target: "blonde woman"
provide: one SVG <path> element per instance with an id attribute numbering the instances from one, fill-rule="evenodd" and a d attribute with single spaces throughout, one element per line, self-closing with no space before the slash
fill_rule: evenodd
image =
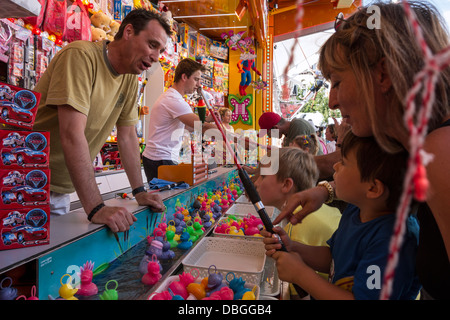
<path id="1" fill-rule="evenodd" d="M 366 8 L 362 8 L 347 19 L 341 19 L 337 30 L 322 47 L 320 53 L 319 67 L 326 78 L 331 81 L 329 104 L 331 109 L 339 109 L 343 117 L 343 121 L 351 125 L 351 131 L 359 137 L 374 136 L 382 148 L 391 153 L 395 153 L 404 148 L 410 151 L 409 132 L 403 120 L 405 112 L 405 98 L 413 84 L 415 75 L 424 68 L 424 58 L 402 3 L 394 4 L 378 3 L 380 28 L 368 28 L 368 21 L 372 14 Z M 450 196 L 450 149 L 447 144 L 450 133 L 450 67 L 441 71 L 436 83 L 435 100 L 428 122 L 428 134 L 425 140 L 424 147 L 426 152 L 433 155 L 433 160 L 426 165 L 426 171 L 429 184 L 425 202 L 418 205 L 417 213 L 420 225 L 419 247 L 417 261 L 417 269 L 422 287 L 421 297 L 425 299 L 450 299 Z M 423 2 L 411 2 L 410 6 L 413 11 L 422 30 L 425 41 L 433 54 L 438 53 L 449 45 L 448 34 L 440 15 L 431 4 Z M 319 186 L 305 192 L 294 195 L 274 223 L 290 215 L 298 205 L 303 205 L 303 210 L 290 217 L 291 223 L 297 223 L 310 212 L 329 197 L 328 189 Z"/>

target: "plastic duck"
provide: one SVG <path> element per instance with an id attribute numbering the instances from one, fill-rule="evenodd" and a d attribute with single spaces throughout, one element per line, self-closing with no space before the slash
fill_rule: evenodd
<path id="1" fill-rule="evenodd" d="M 163 241 L 161 240 L 164 239 L 165 233 L 163 230 L 158 227 L 154 229 L 153 233 L 154 237 L 153 235 L 153 240 Z"/>
<path id="2" fill-rule="evenodd" d="M 192 222 L 188 222 L 187 225 L 186 230 L 189 234 L 190 236 L 189 240 L 193 243 L 198 239 L 198 235 L 195 232 Z"/>
<path id="3" fill-rule="evenodd" d="M 178 197 L 175 204 L 175 208 L 178 210 L 180 208 L 182 208 L 182 205 Z"/>
<path id="4" fill-rule="evenodd" d="M 11 287 L 12 283 L 12 278 L 8 277 L 5 277 L 0 283 L 0 300 L 12 300 L 16 299 L 17 295 L 17 289 Z M 3 284 L 4 281 L 8 279 L 9 281 L 10 279 L 10 283 L 8 287 L 4 287 Z"/>
<path id="5" fill-rule="evenodd" d="M 66 300 L 77 300 L 79 299 L 73 296 L 77 293 L 78 289 L 72 287 L 70 283 L 71 281 L 72 283 L 72 279 L 71 275 L 67 274 L 66 274 L 62 276 L 60 280 L 61 286 L 59 290 L 59 293 L 60 297 Z M 62 279 L 66 276 L 70 277 L 69 278 L 69 282 L 68 280 L 66 284 L 63 284 Z"/>
<path id="6" fill-rule="evenodd" d="M 139 265 L 139 272 L 143 275 L 147 273 L 147 269 L 148 263 L 152 261 L 152 255 L 148 255 L 146 251 L 146 253 L 141 260 L 140 264 Z M 158 263 L 160 272 L 162 272 L 162 266 L 159 261 L 157 261 Z"/>
<path id="7" fill-rule="evenodd" d="M 202 230 L 203 226 L 202 225 L 199 221 L 195 221 L 197 222 L 194 222 L 193 226 L 194 230 L 194 233 L 197 237 L 197 239 L 203 235 L 204 234 L 204 230 Z"/>
<path id="8" fill-rule="evenodd" d="M 212 225 L 211 216 L 209 214 L 205 214 L 202 219 L 203 225 L 205 229 L 207 229 L 211 227 Z"/>
<path id="9" fill-rule="evenodd" d="M 151 300 L 172 300 L 172 296 L 167 290 L 159 293 L 155 293 L 152 297 Z"/>
<path id="10" fill-rule="evenodd" d="M 167 224 L 164 222 L 160 222 L 158 226 L 164 233 L 164 235 L 167 230 Z M 165 222 L 165 219 L 164 220 Z"/>
<path id="11" fill-rule="evenodd" d="M 171 296 L 171 300 L 186 300 L 180 295 L 174 294 L 170 288 L 169 287 L 168 291 Z"/>
<path id="12" fill-rule="evenodd" d="M 188 210 L 186 209 L 184 209 L 181 213 L 183 214 L 184 218 L 183 220 L 186 222 L 190 221 L 191 219 L 191 215 L 190 215 Z"/>
<path id="13" fill-rule="evenodd" d="M 153 239 L 155 240 L 152 240 L 150 247 L 146 252 L 147 255 L 151 256 L 154 254 L 159 258 L 162 254 L 163 245 L 160 241 Z"/>
<path id="14" fill-rule="evenodd" d="M 100 295 L 100 299 L 103 300 L 118 300 L 118 294 L 117 290 L 118 284 L 116 280 L 110 280 L 106 283 L 105 287 L 105 291 Z M 108 285 L 110 282 L 114 282 L 116 285 L 114 289 L 108 289 Z"/>
<path id="15" fill-rule="evenodd" d="M 186 224 L 183 219 L 184 217 L 181 213 L 179 214 L 177 214 L 173 221 L 174 225 L 175 233 L 179 235 L 180 234 L 181 234 L 186 225 Z"/>
<path id="16" fill-rule="evenodd" d="M 200 209 L 201 207 L 201 202 L 197 199 L 193 201 L 192 207 L 195 209 Z"/>
<path id="17" fill-rule="evenodd" d="M 193 244 L 191 240 L 190 239 L 190 234 L 186 231 L 185 231 L 181 234 L 180 239 L 181 242 L 178 244 L 177 248 L 182 249 L 180 250 L 185 250 L 189 249 L 192 245 Z"/>
<path id="18" fill-rule="evenodd" d="M 206 289 L 203 283 L 197 283 L 193 282 L 188 285 L 187 288 L 188 293 L 192 294 L 198 300 L 200 300 L 206 297 Z"/>
<path id="19" fill-rule="evenodd" d="M 226 286 L 224 286 L 219 290 L 215 291 L 212 293 L 211 293 L 209 297 L 204 299 L 205 300 L 233 300 L 234 295 L 233 290 Z"/>
<path id="20" fill-rule="evenodd" d="M 228 204 L 228 200 L 224 198 L 223 197 L 222 202 L 221 206 L 223 211 L 225 211 L 229 208 Z"/>
<path id="21" fill-rule="evenodd" d="M 179 275 L 179 281 L 186 287 L 190 284 L 195 282 L 199 275 L 199 270 L 195 268 L 188 273 L 184 272 Z M 196 271 L 197 272 L 197 276 L 194 277 L 192 274 L 192 271 Z"/>
<path id="22" fill-rule="evenodd" d="M 164 260 L 169 260 L 174 258 L 175 257 L 175 253 L 171 250 L 170 251 L 171 245 L 168 241 L 163 241 L 162 244 L 162 250 L 161 255 L 157 258 Z"/>
<path id="23" fill-rule="evenodd" d="M 86 296 L 90 296 L 95 295 L 98 293 L 98 289 L 96 284 L 92 283 L 93 275 L 93 269 L 94 265 L 95 264 L 90 261 L 89 261 L 84 264 L 84 266 L 80 267 L 80 278 L 81 284 L 79 289 L 78 290 L 77 295 Z"/>
<path id="24" fill-rule="evenodd" d="M 242 299 L 243 300 L 256 300 L 256 294 L 255 296 L 256 287 L 255 285 L 251 291 L 247 291 L 243 294 Z"/>
<path id="25" fill-rule="evenodd" d="M 169 288 L 175 295 L 179 295 L 185 300 L 188 298 L 189 294 L 185 286 L 179 281 L 172 281 L 174 282 L 170 283 Z"/>
<path id="26" fill-rule="evenodd" d="M 211 265 L 208 269 L 208 275 L 209 273 L 208 279 L 207 290 L 210 291 L 206 293 L 207 297 L 209 297 L 213 292 L 218 291 L 223 287 L 227 285 L 223 283 L 223 276 L 221 273 L 217 273 L 217 268 L 215 265 Z M 210 271 L 213 266 L 215 270 L 214 274 L 210 272 Z"/>
<path id="27" fill-rule="evenodd" d="M 16 298 L 16 300 L 18 300 L 22 298 L 24 298 L 24 300 L 39 300 L 39 299 L 36 295 L 36 287 L 34 284 L 31 289 L 31 296 L 27 298 L 25 295 L 22 295 Z"/>
<path id="28" fill-rule="evenodd" d="M 175 235 L 175 231 L 169 230 L 166 233 L 167 242 L 170 244 L 170 248 L 172 249 L 177 247 L 178 246 L 178 242 L 174 239 Z"/>
<path id="29" fill-rule="evenodd" d="M 241 278 L 243 277 L 236 278 L 235 274 L 233 272 L 229 272 L 226 276 L 226 279 L 229 283 L 229 287 L 233 290 L 234 294 L 234 300 L 241 300 L 245 292 L 250 291 L 252 291 L 249 289 L 244 287 L 245 285 L 245 281 Z M 229 274 L 233 275 L 233 278 L 230 282 L 228 279 Z"/>
<path id="30" fill-rule="evenodd" d="M 142 283 L 146 284 L 147 285 L 153 285 L 158 282 L 161 278 L 162 276 L 160 272 L 160 268 L 157 259 L 156 255 L 152 255 L 152 261 L 149 262 L 147 266 L 147 273 L 143 275 L 142 280 L 141 278 Z"/>

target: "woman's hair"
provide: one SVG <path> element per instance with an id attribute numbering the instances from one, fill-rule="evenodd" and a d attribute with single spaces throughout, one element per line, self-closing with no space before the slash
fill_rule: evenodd
<path id="1" fill-rule="evenodd" d="M 313 155 L 317 155 L 317 154 L 319 150 L 319 143 L 318 138 L 316 134 L 313 134 L 309 135 L 300 135 L 296 136 L 292 142 L 294 144 L 298 145 L 302 150 L 306 150 L 306 148 L 308 148 L 308 152 Z"/>
<path id="2" fill-rule="evenodd" d="M 170 25 L 167 20 L 157 13 L 151 12 L 147 10 L 143 9 L 134 9 L 127 14 L 121 23 L 118 31 L 114 37 L 115 40 L 118 40 L 122 38 L 124 29 L 129 23 L 133 26 L 134 34 L 136 35 L 146 27 L 149 21 L 153 20 L 157 20 L 163 28 L 168 36 L 171 36 L 172 30 Z"/>
<path id="3" fill-rule="evenodd" d="M 194 73 L 199 70 L 203 72 L 206 71 L 206 67 L 202 64 L 194 60 L 189 58 L 185 58 L 180 61 L 177 66 L 175 70 L 174 83 L 177 83 L 181 78 L 182 74 L 187 74 L 185 75 L 189 78 Z"/>
<path id="4" fill-rule="evenodd" d="M 334 141 L 338 140 L 337 139 L 337 134 L 335 124 L 330 124 L 326 127 L 328 128 L 331 135 Z"/>
<path id="5" fill-rule="evenodd" d="M 222 107 L 219 109 L 219 113 L 222 120 L 223 118 L 227 112 L 231 112 L 230 113 L 232 112 L 231 109 L 230 109 L 226 107 Z"/>
<path id="6" fill-rule="evenodd" d="M 360 95 L 366 103 L 363 110 L 369 115 L 375 137 L 382 147 L 391 152 L 395 152 L 400 149 L 399 142 L 408 139 L 409 134 L 404 122 L 405 100 L 408 92 L 413 85 L 415 76 L 424 66 L 424 59 L 423 54 L 406 14 L 402 3 L 395 4 L 378 2 L 374 4 L 379 10 L 379 28 L 368 28 L 373 20 L 372 13 L 365 8 L 360 9 L 347 19 L 343 20 L 337 30 L 320 49 L 319 68 L 328 80 L 333 70 L 340 71 L 352 69 L 359 87 Z M 433 55 L 448 46 L 448 35 L 441 16 L 432 4 L 415 1 L 410 1 L 410 7 L 414 12 L 421 28 L 426 42 Z M 449 111 L 449 101 L 450 67 L 440 73 L 436 85 L 434 106 L 428 124 L 429 131 L 437 128 Z M 373 86 L 371 74 L 383 59 L 393 87 L 386 94 L 387 106 L 375 105 Z M 416 96 L 421 97 L 421 92 Z"/>
<path id="7" fill-rule="evenodd" d="M 319 177 L 319 171 L 313 156 L 299 148 L 291 147 L 284 147 L 279 150 L 279 168 L 276 174 L 278 182 L 288 178 L 292 178 L 297 192 L 312 188 L 316 184 Z"/>
<path id="8" fill-rule="evenodd" d="M 371 182 L 378 178 L 388 189 L 389 195 L 385 205 L 390 209 L 394 210 L 396 209 L 403 191 L 403 183 L 406 172 L 408 157 L 408 153 L 405 149 L 394 154 L 389 153 L 381 148 L 374 137 L 357 137 L 350 131 L 345 134 L 342 143 L 341 154 L 343 158 L 347 158 L 351 150 L 355 151 L 355 155 L 362 182 Z"/>

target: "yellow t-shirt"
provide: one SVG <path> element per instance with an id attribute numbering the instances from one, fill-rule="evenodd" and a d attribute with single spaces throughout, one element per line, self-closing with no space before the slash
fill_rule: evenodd
<path id="1" fill-rule="evenodd" d="M 329 240 L 337 228 L 341 217 L 341 212 L 336 208 L 324 204 L 321 208 L 305 217 L 302 222 L 295 225 L 289 223 L 283 228 L 289 236 L 291 240 L 312 246 L 329 246 L 325 241 Z M 299 206 L 294 212 L 301 209 Z"/>
<path id="2" fill-rule="evenodd" d="M 74 189 L 65 162 L 62 147 L 60 142 L 58 116 L 56 106 L 67 104 L 87 116 L 85 136 L 89 146 L 90 154 L 92 161 L 100 150 L 115 125 L 120 126 L 134 126 L 138 121 L 137 99 L 138 87 L 137 76 L 130 74 L 120 75 L 115 72 L 106 56 L 106 42 L 74 41 L 62 49 L 51 61 L 46 71 L 36 86 L 34 90 L 41 93 L 41 98 L 33 130 L 50 131 L 50 148 L 51 190 L 60 193 L 72 193 Z"/>
<path id="3" fill-rule="evenodd" d="M 329 246 L 325 241 L 329 240 L 338 227 L 341 217 L 341 213 L 339 209 L 323 204 L 321 208 L 305 217 L 302 222 L 295 225 L 288 223 L 284 228 L 290 239 L 311 246 Z M 328 279 L 328 275 L 323 273 L 318 272 L 323 278 Z M 300 211 L 301 207 L 302 206 L 299 206 L 294 212 Z"/>

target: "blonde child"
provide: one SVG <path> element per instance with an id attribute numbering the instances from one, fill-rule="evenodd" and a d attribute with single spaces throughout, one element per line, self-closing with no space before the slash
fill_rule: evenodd
<path id="1" fill-rule="evenodd" d="M 262 174 L 265 170 L 261 170 L 261 174 L 256 181 L 255 185 L 263 203 L 267 206 L 274 206 L 281 210 L 289 197 L 295 193 L 315 186 L 319 175 L 318 168 L 312 155 L 298 148 L 292 147 L 287 147 L 279 149 L 279 162 L 278 171 L 271 174 Z M 303 220 L 301 224 L 293 225 L 289 222 L 284 228 L 287 233 L 292 240 L 304 244 L 314 246 L 327 246 L 326 242 L 338 227 L 341 215 L 340 210 L 324 204 L 321 208 L 313 213 Z M 304 297 L 305 293 L 297 292 L 300 297 Z M 327 277 L 326 273 L 321 275 Z M 267 166 L 262 164 L 263 167 Z"/>

